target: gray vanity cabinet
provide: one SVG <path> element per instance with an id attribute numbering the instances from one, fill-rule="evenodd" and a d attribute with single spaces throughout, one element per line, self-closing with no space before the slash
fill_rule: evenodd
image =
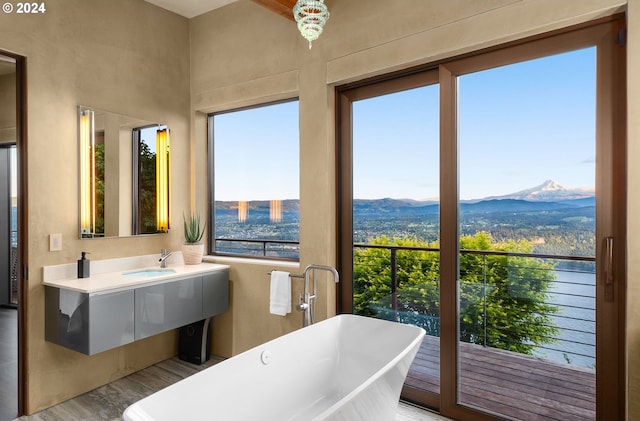
<path id="1" fill-rule="evenodd" d="M 135 340 L 155 335 L 193 322 L 202 318 L 202 276 L 194 278 L 179 279 L 164 283 L 139 288 L 135 289 Z"/>
<path id="2" fill-rule="evenodd" d="M 76 351 L 91 355 L 132 342 L 134 338 L 134 290 L 91 294 L 45 286 L 45 339 Z"/>
<path id="3" fill-rule="evenodd" d="M 169 279 L 156 283 L 152 282 L 131 288 L 88 293 L 45 285 L 45 340 L 85 354 L 91 355 L 141 339 L 187 325 L 227 311 L 229 294 L 229 270 L 225 269 L 191 276 Z"/>
<path id="4" fill-rule="evenodd" d="M 229 303 L 229 270 L 222 270 L 219 271 L 203 275 L 202 280 L 203 293 L 202 296 L 202 305 L 203 313 L 201 319 L 207 318 L 227 311 Z"/>

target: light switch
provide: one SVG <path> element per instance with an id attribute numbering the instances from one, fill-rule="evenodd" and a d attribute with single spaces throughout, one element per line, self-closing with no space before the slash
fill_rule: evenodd
<path id="1" fill-rule="evenodd" d="M 50 234 L 49 237 L 49 250 L 52 251 L 58 251 L 62 250 L 62 234 L 60 233 L 56 233 L 54 234 Z"/>

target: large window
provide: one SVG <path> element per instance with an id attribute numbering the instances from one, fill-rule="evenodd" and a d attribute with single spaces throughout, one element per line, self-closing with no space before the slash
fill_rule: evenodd
<path id="1" fill-rule="evenodd" d="M 210 217 L 210 249 L 215 254 L 237 255 L 270 258 L 299 259 L 299 141 L 298 100 L 284 101 L 260 106 L 210 114 L 209 119 L 210 188 L 213 206 Z"/>
<path id="2" fill-rule="evenodd" d="M 623 338 L 619 336 L 624 304 L 625 176 L 623 97 L 624 80 L 622 51 L 614 41 L 620 22 L 613 20 L 455 59 L 395 77 L 357 83 L 338 88 L 338 268 L 341 274 L 340 311 L 422 326 L 427 333 L 408 372 L 403 398 L 440 410 L 443 415 L 457 419 L 509 419 L 527 421 L 543 419 L 621 419 L 622 408 Z"/>

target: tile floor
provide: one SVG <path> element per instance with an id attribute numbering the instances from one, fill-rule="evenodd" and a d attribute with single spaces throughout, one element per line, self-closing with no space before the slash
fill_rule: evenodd
<path id="1" fill-rule="evenodd" d="M 220 361 L 219 359 L 212 358 L 208 363 L 198 366 L 186 363 L 176 358 L 172 358 L 111 383 L 33 415 L 20 417 L 15 421 L 122 421 L 121 415 L 126 407 L 132 403 L 154 392 L 196 372 Z M 396 421 L 446 421 L 447 419 L 432 413 L 401 402 L 397 414 Z"/>

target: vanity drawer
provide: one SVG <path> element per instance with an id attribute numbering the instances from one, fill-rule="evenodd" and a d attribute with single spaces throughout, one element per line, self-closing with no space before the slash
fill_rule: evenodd
<path id="1" fill-rule="evenodd" d="M 186 325 L 202 318 L 202 278 L 198 276 L 193 278 L 187 278 L 160 284 L 135 289 L 135 339 L 137 340 Z"/>

